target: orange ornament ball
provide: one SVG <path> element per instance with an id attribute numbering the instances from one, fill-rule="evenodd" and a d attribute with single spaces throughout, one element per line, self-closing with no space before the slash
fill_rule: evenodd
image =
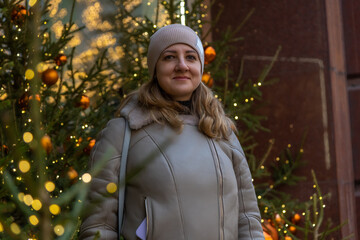
<path id="1" fill-rule="evenodd" d="M 48 135 L 44 135 L 41 139 L 41 146 L 43 147 L 47 154 L 49 154 L 52 149 L 52 144 L 51 139 Z"/>
<path id="2" fill-rule="evenodd" d="M 264 231 L 263 233 L 265 240 L 273 240 L 273 239 L 269 234 Z"/>
<path id="3" fill-rule="evenodd" d="M 66 64 L 67 60 L 67 56 L 63 54 L 60 54 L 54 59 L 57 66 L 64 66 L 62 65 Z"/>
<path id="4" fill-rule="evenodd" d="M 216 52 L 214 48 L 210 46 L 209 46 L 207 47 L 206 47 L 204 51 L 205 59 L 205 64 L 208 64 L 215 60 L 216 54 Z"/>
<path id="5" fill-rule="evenodd" d="M 88 146 L 83 149 L 84 153 L 89 154 L 90 154 L 90 153 L 96 142 L 96 140 L 94 139 L 87 139 L 90 140 Z"/>
<path id="6" fill-rule="evenodd" d="M 295 233 L 296 231 L 296 227 L 295 226 L 291 226 L 290 225 L 289 230 L 291 233 Z"/>
<path id="7" fill-rule="evenodd" d="M 278 214 L 275 215 L 275 220 L 278 224 L 283 225 L 285 222 L 283 218 L 282 220 L 282 217 Z"/>
<path id="8" fill-rule="evenodd" d="M 293 239 L 289 236 L 285 236 L 285 240 L 291 240 Z"/>
<path id="9" fill-rule="evenodd" d="M 276 240 L 278 240 L 279 239 L 277 230 L 272 226 L 270 222 L 265 220 L 262 224 L 263 231 L 267 233 L 269 236 L 270 234 L 271 239 Z"/>
<path id="10" fill-rule="evenodd" d="M 214 81 L 210 74 L 206 73 L 204 73 L 202 77 L 202 81 L 204 84 L 210 88 L 213 86 Z"/>
<path id="11" fill-rule="evenodd" d="M 52 86 L 53 85 L 57 82 L 59 77 L 58 72 L 54 69 L 48 69 L 41 73 L 41 78 L 43 82 L 44 83 L 48 86 Z"/>
<path id="12" fill-rule="evenodd" d="M 81 96 L 76 105 L 76 106 L 80 107 L 85 110 L 86 109 L 89 107 L 90 103 L 90 99 L 89 97 L 85 95 L 81 95 Z"/>
<path id="13" fill-rule="evenodd" d="M 91 139 L 88 146 L 92 149 L 94 146 L 96 142 L 96 140 L 95 139 Z"/>
<path id="14" fill-rule="evenodd" d="M 301 219 L 301 218 L 300 214 L 297 213 L 293 216 L 292 221 L 294 223 L 298 223 Z"/>
<path id="15" fill-rule="evenodd" d="M 21 5 L 16 5 L 13 9 L 11 13 L 11 21 L 15 23 L 16 24 L 22 24 L 24 22 L 26 14 L 27 15 L 29 15 L 27 10 L 26 10 L 25 6 Z"/>
<path id="16" fill-rule="evenodd" d="M 72 167 L 70 167 L 67 173 L 68 177 L 72 180 L 73 180 L 78 177 L 78 172 Z"/>

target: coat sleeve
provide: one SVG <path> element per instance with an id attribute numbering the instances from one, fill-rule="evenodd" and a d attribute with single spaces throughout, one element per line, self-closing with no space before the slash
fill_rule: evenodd
<path id="1" fill-rule="evenodd" d="M 238 188 L 239 214 L 238 225 L 238 239 L 264 240 L 263 230 L 261 224 L 261 219 L 256 196 L 249 167 L 242 148 L 238 140 L 234 134 L 232 134 L 230 142 L 231 146 L 233 146 L 233 160 L 234 170 L 236 175 Z"/>
<path id="2" fill-rule="evenodd" d="M 89 165 L 90 169 L 94 169 L 98 165 L 102 163 L 104 164 L 96 175 L 92 178 L 89 192 L 85 207 L 87 214 L 84 218 L 80 229 L 79 240 L 88 240 L 93 239 L 96 235 L 100 234 L 99 239 L 110 240 L 118 239 L 118 215 L 118 192 L 113 193 L 111 194 L 107 192 L 106 188 L 109 183 L 113 183 L 118 184 L 120 161 L 122 149 L 125 126 L 125 122 L 123 118 L 117 118 L 109 121 L 106 127 L 100 132 L 95 145 L 91 153 Z"/>

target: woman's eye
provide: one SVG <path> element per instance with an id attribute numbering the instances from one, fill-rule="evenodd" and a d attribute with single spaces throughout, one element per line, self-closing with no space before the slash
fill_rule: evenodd
<path id="1" fill-rule="evenodd" d="M 191 60 L 196 60 L 196 57 L 192 55 L 188 55 L 187 58 Z"/>
<path id="2" fill-rule="evenodd" d="M 164 60 L 169 60 L 174 58 L 174 56 L 172 55 L 166 55 L 168 56 L 164 56 Z"/>

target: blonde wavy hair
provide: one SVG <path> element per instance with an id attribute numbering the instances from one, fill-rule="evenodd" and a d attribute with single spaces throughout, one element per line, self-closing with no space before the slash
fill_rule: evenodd
<path id="1" fill-rule="evenodd" d="M 179 116 L 179 114 L 187 112 L 196 115 L 199 119 L 198 129 L 206 135 L 211 138 L 228 140 L 232 132 L 237 130 L 234 123 L 227 117 L 220 102 L 214 96 L 211 90 L 201 82 L 192 95 L 191 100 L 191 109 L 189 109 L 173 99 L 164 91 L 160 87 L 155 76 L 154 79 L 144 84 L 137 90 L 128 95 L 120 107 L 120 111 L 134 95 L 138 95 L 138 100 L 139 106 L 149 111 L 152 120 L 158 123 L 164 124 L 168 124 L 173 128 L 180 132 L 183 127 L 183 123 Z"/>

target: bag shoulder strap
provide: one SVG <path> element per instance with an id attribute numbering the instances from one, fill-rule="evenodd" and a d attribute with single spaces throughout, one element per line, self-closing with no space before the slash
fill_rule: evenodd
<path id="1" fill-rule="evenodd" d="M 119 181 L 119 185 L 118 183 L 119 188 L 118 209 L 118 235 L 120 239 L 120 234 L 122 226 L 125 195 L 125 181 L 127 158 L 130 141 L 131 134 L 131 130 L 128 122 L 124 117 L 125 121 L 125 127 L 123 144 L 122 151 L 120 166 Z"/>

